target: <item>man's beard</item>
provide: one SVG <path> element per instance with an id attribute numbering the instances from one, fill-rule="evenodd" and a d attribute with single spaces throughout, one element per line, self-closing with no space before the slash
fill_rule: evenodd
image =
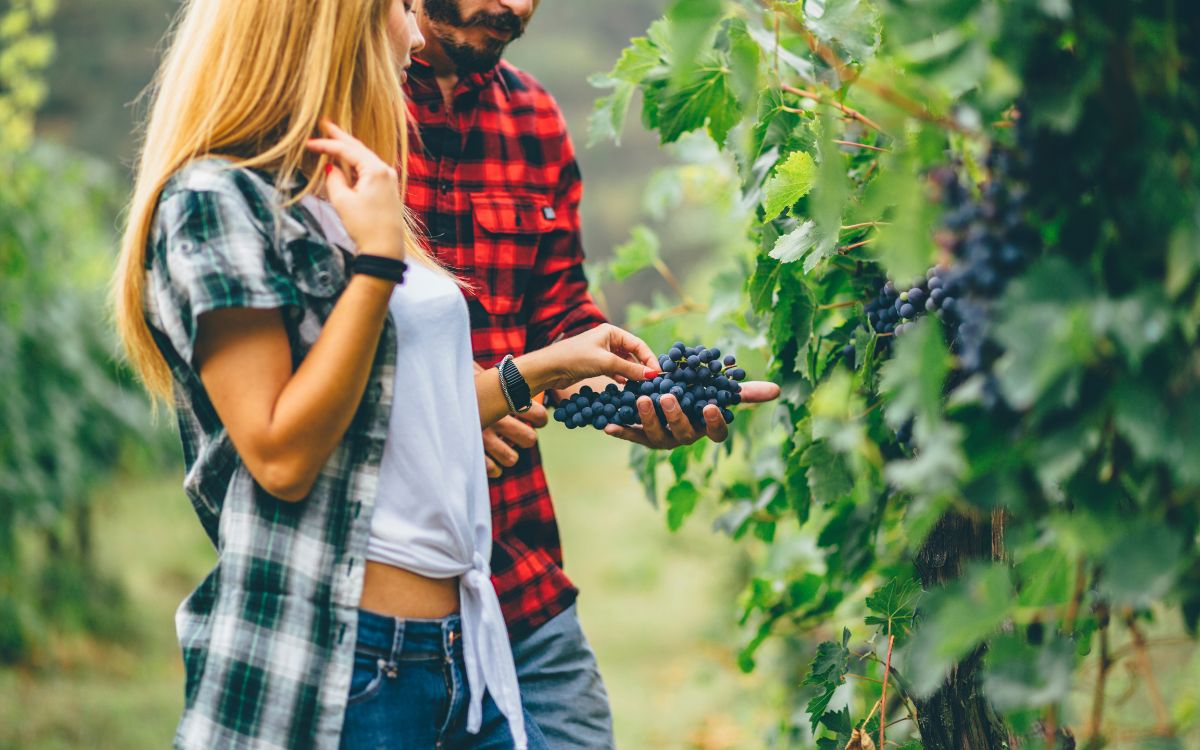
<path id="1" fill-rule="evenodd" d="M 467 74 L 485 72 L 498 64 L 508 44 L 523 35 L 524 25 L 521 19 L 510 11 L 500 14 L 479 13 L 468 19 L 463 18 L 457 0 L 424 0 L 423 11 L 431 21 L 438 25 L 465 29 L 476 25 L 512 34 L 509 40 L 488 38 L 485 45 L 481 48 L 457 41 L 447 34 L 441 34 L 435 29 L 434 34 L 448 57 L 460 72 Z"/>

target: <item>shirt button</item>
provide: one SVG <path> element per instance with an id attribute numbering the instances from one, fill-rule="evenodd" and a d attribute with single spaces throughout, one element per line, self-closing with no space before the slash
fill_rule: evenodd
<path id="1" fill-rule="evenodd" d="M 441 184 L 441 192 L 445 194 L 450 192 L 452 188 L 452 182 L 446 181 Z"/>
<path id="2" fill-rule="evenodd" d="M 332 279 L 332 275 L 327 271 L 322 271 L 318 273 L 317 278 L 320 283 L 324 285 L 329 283 Z"/>

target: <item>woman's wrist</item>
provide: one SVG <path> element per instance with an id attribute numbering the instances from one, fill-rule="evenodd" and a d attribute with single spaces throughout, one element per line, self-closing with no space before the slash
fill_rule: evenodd
<path id="1" fill-rule="evenodd" d="M 557 386 L 563 376 L 561 370 L 555 366 L 554 357 L 548 354 L 546 349 L 540 349 L 514 358 L 514 363 L 529 387 L 531 394 L 536 394 Z"/>

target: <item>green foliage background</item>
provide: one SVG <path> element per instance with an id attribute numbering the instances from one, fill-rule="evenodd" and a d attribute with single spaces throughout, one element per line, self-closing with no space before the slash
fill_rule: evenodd
<path id="1" fill-rule="evenodd" d="M 758 569 L 740 601 L 748 635 L 741 662 L 750 670 L 761 647 L 840 622 L 855 630 L 820 647 L 797 700 L 804 707 L 779 721 L 778 745 L 845 747 L 857 727 L 878 738 L 880 682 L 891 682 L 890 716 L 915 714 L 960 680 L 986 700 L 978 717 L 1003 716 L 987 746 L 1025 742 L 1099 747 L 1132 736 L 1165 748 L 1196 742 L 1196 690 L 1164 695 L 1149 658 L 1148 628 L 1180 629 L 1194 638 L 1200 613 L 1200 502 L 1197 332 L 1200 325 L 1200 68 L 1200 9 L 1189 3 L 956 0 L 675 1 L 596 83 L 610 92 L 595 104 L 593 138 L 619 138 L 631 116 L 675 148 L 680 163 L 651 181 L 646 214 L 689 201 L 680 185 L 709 181 L 709 193 L 735 226 L 706 298 L 681 297 L 650 308 L 632 308 L 630 320 L 662 352 L 674 340 L 714 342 L 783 384 L 782 408 L 739 412 L 731 445 L 680 448 L 668 457 L 635 451 L 633 459 L 653 500 L 665 500 L 669 525 L 676 527 L 706 499 L 727 510 L 718 526 L 757 551 Z M 987 408 L 982 377 L 963 378 L 933 316 L 887 347 L 869 328 L 862 308 L 888 277 L 907 280 L 947 258 L 936 241 L 942 214 L 927 172 L 949 164 L 972 186 L 989 179 L 983 157 L 991 146 L 1012 147 L 1017 131 L 1034 158 L 1025 219 L 1040 237 L 1040 256 L 994 306 L 1001 356 L 990 373 L 1010 408 Z M 1137 729 L 1113 718 L 1109 679 L 1122 659 L 1136 672 L 1147 710 Z M 639 226 L 609 269 L 616 279 L 661 263 L 656 233 Z M 951 715 L 917 716 L 888 735 L 926 747 L 951 747 Z M 991 535 L 990 548 L 959 556 L 979 532 Z M 913 419 L 913 445 L 899 445 L 894 431 Z M 950 582 L 916 585 L 943 564 Z M 845 365 L 846 346 L 856 349 L 855 367 Z"/>

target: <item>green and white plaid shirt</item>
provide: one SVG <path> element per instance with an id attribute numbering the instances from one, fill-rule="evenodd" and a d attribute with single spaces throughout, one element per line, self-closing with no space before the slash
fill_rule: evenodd
<path id="1" fill-rule="evenodd" d="M 390 320 L 386 323 L 365 395 L 349 429 L 306 499 L 292 504 L 268 496 L 250 476 L 206 394 L 192 359 L 198 318 L 202 313 L 222 308 L 282 308 L 296 366 L 313 345 L 347 280 L 346 253 L 326 239 L 314 218 L 300 205 L 288 206 L 267 177 L 211 157 L 188 164 L 171 178 L 161 196 L 148 250 L 147 316 L 159 348 L 172 368 L 186 468 L 184 488 L 219 556 L 214 569 L 180 607 L 175 618 L 186 670 L 185 707 L 174 742 L 178 748 L 337 748 L 348 694 L 366 546 L 391 407 L 396 356 L 396 337 Z"/>

